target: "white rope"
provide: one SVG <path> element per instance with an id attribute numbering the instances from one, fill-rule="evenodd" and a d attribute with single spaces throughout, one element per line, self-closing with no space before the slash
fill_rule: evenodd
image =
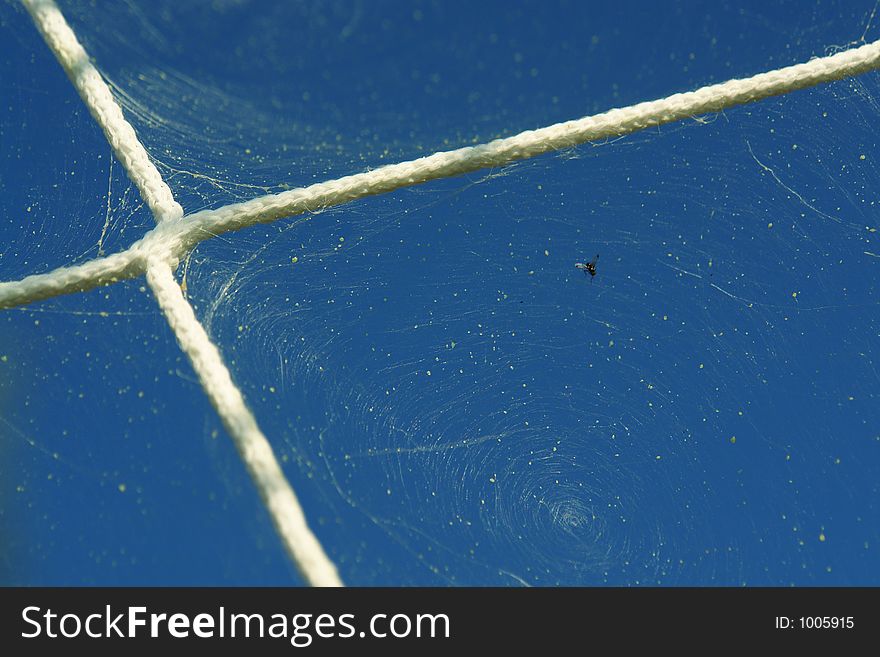
<path id="1" fill-rule="evenodd" d="M 161 223 L 127 249 L 107 257 L 100 257 L 79 265 L 59 268 L 47 273 L 28 276 L 20 280 L 11 282 L 0 282 L 0 309 L 9 308 L 74 292 L 82 292 L 104 285 L 140 276 L 145 273 L 147 260 L 152 254 L 176 252 L 171 246 L 179 244 L 180 219 Z"/>
<path id="2" fill-rule="evenodd" d="M 70 293 L 84 291 L 126 279 L 133 278 L 143 274 L 144 268 L 135 251 L 131 249 L 103 258 L 98 258 L 77 266 L 61 268 L 44 274 L 32 275 L 18 281 L 10 282 L 0 282 L 0 309 L 14 307 Z"/>
<path id="3" fill-rule="evenodd" d="M 298 499 L 285 477 L 268 441 L 259 428 L 223 361 L 218 350 L 196 318 L 192 308 L 185 299 L 168 263 L 157 258 L 149 258 L 145 275 L 168 322 L 175 334 L 181 348 L 188 356 L 208 397 L 221 418 L 252 478 L 289 555 L 306 581 L 312 586 L 343 586 L 335 567 L 308 526 Z"/>
<path id="4" fill-rule="evenodd" d="M 848 51 L 740 80 L 734 80 L 665 98 L 558 124 L 480 145 L 444 152 L 346 177 L 193 214 L 178 220 L 164 222 L 133 247 L 143 254 L 155 249 L 173 253 L 180 259 L 199 242 L 223 233 L 340 204 L 368 196 L 384 193 L 430 180 L 454 176 L 484 168 L 497 167 L 521 159 L 599 139 L 626 134 L 707 112 L 719 111 L 738 105 L 874 70 L 880 66 L 880 40 Z M 16 282 L 0 283 L 0 309 L 112 282 L 113 278 L 131 278 L 144 272 L 145 260 L 132 255 L 127 262 L 124 258 L 92 269 L 92 263 L 60 269 Z M 42 4 L 47 0 L 27 0 L 32 4 Z"/>
<path id="5" fill-rule="evenodd" d="M 181 244 L 184 251 L 210 236 L 319 209 L 437 179 L 455 176 L 485 168 L 499 167 L 515 161 L 601 139 L 625 135 L 647 128 L 710 112 L 715 112 L 758 100 L 866 72 L 880 67 L 880 40 L 854 49 L 744 79 L 736 79 L 684 93 L 530 131 L 480 145 L 445 152 L 314 185 L 190 215 L 182 227 Z"/>
<path id="6" fill-rule="evenodd" d="M 284 475 L 268 441 L 259 428 L 216 348 L 195 316 L 172 274 L 179 261 L 167 247 L 176 241 L 165 227 L 183 216 L 182 209 L 152 163 L 130 124 L 126 122 L 119 106 L 55 4 L 50 0 L 23 0 L 34 21 L 108 139 L 115 153 L 140 191 L 159 225 L 126 251 L 80 265 L 26 278 L 16 283 L 0 283 L 0 307 L 7 307 L 114 282 L 144 273 L 181 347 L 189 358 L 208 397 L 220 416 L 252 478 L 289 555 L 307 583 L 316 586 L 343 586 L 335 567 L 308 526 L 300 504 Z"/>
<path id="7" fill-rule="evenodd" d="M 109 88 L 90 61 L 86 53 L 53 0 L 22 0 L 47 44 L 55 55 L 108 140 L 114 152 L 133 181 L 158 222 L 183 216 L 183 209 L 173 198 L 171 191 L 153 164 L 131 125 L 125 119 Z"/>

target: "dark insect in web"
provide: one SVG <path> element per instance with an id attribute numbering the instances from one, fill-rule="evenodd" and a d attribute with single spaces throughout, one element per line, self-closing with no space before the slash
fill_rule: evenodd
<path id="1" fill-rule="evenodd" d="M 589 275 L 591 278 L 591 283 L 593 278 L 597 272 L 596 267 L 599 256 L 598 253 L 589 263 L 584 263 L 578 262 L 574 264 L 577 269 L 583 270 L 585 275 Z"/>

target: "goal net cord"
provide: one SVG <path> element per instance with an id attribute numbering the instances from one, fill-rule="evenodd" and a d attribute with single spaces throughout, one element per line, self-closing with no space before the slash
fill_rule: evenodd
<path id="1" fill-rule="evenodd" d="M 461 148 L 235 204 L 185 215 L 105 82 L 53 0 L 22 0 L 44 40 L 57 58 L 152 213 L 157 225 L 127 249 L 106 257 L 9 282 L 0 282 L 0 308 L 9 308 L 144 275 L 179 344 L 191 362 L 203 388 L 228 431 L 257 488 L 287 552 L 306 582 L 312 585 L 342 586 L 338 571 L 307 524 L 302 508 L 273 451 L 216 348 L 177 284 L 174 273 L 180 261 L 202 240 L 227 232 L 306 213 L 433 180 L 461 175 L 602 139 L 615 137 L 706 113 L 710 113 L 871 71 L 880 67 L 880 41 L 742 79 L 738 79 L 533 130 L 479 145 Z"/>

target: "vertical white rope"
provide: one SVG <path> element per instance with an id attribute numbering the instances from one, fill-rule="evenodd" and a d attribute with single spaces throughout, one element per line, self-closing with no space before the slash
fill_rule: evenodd
<path id="1" fill-rule="evenodd" d="M 168 253 L 167 240 L 157 231 L 151 240 L 142 240 L 127 251 L 80 266 L 29 277 L 16 284 L 0 284 L 0 307 L 81 289 L 135 275 L 145 267 L 147 280 L 181 347 L 190 360 L 205 392 L 220 416 L 252 478 L 289 555 L 308 584 L 315 586 L 343 586 L 335 567 L 308 526 L 299 501 L 283 473 L 270 444 L 259 428 L 216 348 L 199 322 L 174 279 L 171 263 L 177 263 L 173 254 L 163 259 L 156 254 Z M 113 97 L 109 88 L 89 60 L 87 54 L 53 0 L 22 0 L 46 42 L 64 69 L 158 222 L 181 219 L 183 212 Z"/>
<path id="2" fill-rule="evenodd" d="M 22 0 L 47 44 L 57 58 L 92 115 L 103 131 L 113 150 L 154 215 L 157 222 L 181 217 L 184 213 L 181 207 L 174 199 L 171 191 L 153 164 L 131 125 L 125 119 L 109 88 L 90 61 L 87 54 L 53 0 Z"/>
<path id="3" fill-rule="evenodd" d="M 167 263 L 157 258 L 149 258 L 145 275 L 180 345 L 189 358 L 208 397 L 220 416 L 252 478 L 289 555 L 306 581 L 312 586 L 343 586 L 335 567 L 308 526 L 298 499 L 284 475 L 268 441 L 261 431 L 238 389 L 233 382 L 217 348 L 211 341 L 176 282 L 171 269 Z"/>

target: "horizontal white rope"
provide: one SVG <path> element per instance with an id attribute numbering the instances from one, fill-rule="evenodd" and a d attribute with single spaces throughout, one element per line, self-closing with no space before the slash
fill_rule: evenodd
<path id="1" fill-rule="evenodd" d="M 86 290 L 142 275 L 145 269 L 134 251 L 128 250 L 103 258 L 94 259 L 81 265 L 62 268 L 43 274 L 32 275 L 15 282 L 0 282 L 0 309 L 14 307 L 53 297 Z"/>
<path id="2" fill-rule="evenodd" d="M 184 250 L 210 236 L 319 209 L 437 179 L 455 176 L 481 169 L 497 167 L 519 160 L 597 140 L 625 135 L 647 128 L 706 113 L 713 112 L 873 70 L 880 66 L 880 40 L 863 46 L 788 67 L 687 92 L 525 132 L 484 144 L 445 152 L 314 185 L 190 215 L 183 226 L 181 239 Z"/>
<path id="3" fill-rule="evenodd" d="M 90 61 L 84 49 L 53 0 L 22 0 L 44 39 L 60 63 L 92 115 L 103 131 L 117 157 L 138 189 L 158 222 L 183 216 L 182 207 L 175 201 L 169 188 L 153 164 L 131 125 L 125 119 L 121 109 L 100 74 Z"/>
<path id="4" fill-rule="evenodd" d="M 203 388 L 231 437 L 256 486 L 287 552 L 306 582 L 313 586 L 343 586 L 335 567 L 308 526 L 299 501 L 283 473 L 269 442 L 261 431 L 224 363 L 218 350 L 196 318 L 192 308 L 186 300 L 166 261 L 151 257 L 147 262 L 146 277 L 181 348 L 188 356 Z"/>
<path id="5" fill-rule="evenodd" d="M 163 255 L 172 269 L 177 267 L 177 259 L 172 255 L 168 255 L 172 250 L 169 245 L 179 243 L 180 228 L 174 220 L 159 225 L 124 251 L 104 257 L 99 257 L 79 265 L 64 267 L 42 274 L 31 275 L 17 281 L 0 283 L 0 309 L 14 307 L 66 294 L 85 291 L 122 280 L 135 278 L 145 273 L 148 258 Z"/>
<path id="6" fill-rule="evenodd" d="M 846 51 L 744 79 L 738 79 L 688 92 L 522 133 L 484 144 L 445 152 L 317 184 L 193 214 L 179 219 L 163 222 L 129 250 L 138 253 L 125 252 L 112 257 L 27 278 L 20 281 L 0 283 L 0 308 L 15 306 L 140 275 L 146 267 L 145 256 L 152 252 L 173 253 L 179 260 L 197 243 L 216 235 L 398 189 L 430 180 L 454 176 L 484 168 L 497 167 L 521 159 L 599 139 L 629 134 L 642 129 L 709 112 L 716 112 L 746 103 L 874 70 L 880 66 L 880 40 Z M 46 0 L 26 0 L 32 6 L 53 5 Z"/>

